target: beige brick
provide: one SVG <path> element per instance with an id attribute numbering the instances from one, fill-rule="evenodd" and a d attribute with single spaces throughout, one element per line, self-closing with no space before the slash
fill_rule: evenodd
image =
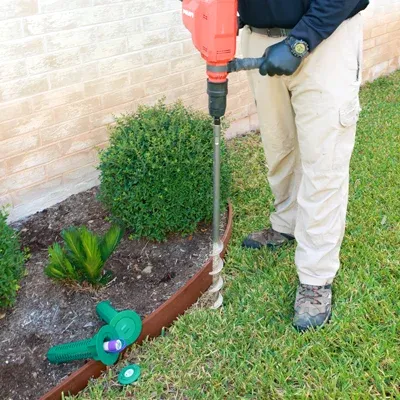
<path id="1" fill-rule="evenodd" d="M 38 77 L 29 77 L 25 78 L 15 81 L 0 84 L 0 101 L 4 102 L 14 100 L 22 97 L 31 96 L 45 91 L 49 89 L 48 81 L 46 76 L 42 76 Z"/>
<path id="2" fill-rule="evenodd" d="M 103 5 L 119 3 L 122 1 L 120 0 L 93 0 L 93 4 L 94 6 Z"/>
<path id="3" fill-rule="evenodd" d="M 145 65 L 146 65 L 163 61 L 168 61 L 173 58 L 182 56 L 182 48 L 180 43 L 171 44 L 157 48 L 157 52 L 151 49 L 149 50 L 143 51 L 143 61 Z"/>
<path id="4" fill-rule="evenodd" d="M 252 131 L 256 131 L 259 132 L 259 127 L 260 127 L 258 114 L 257 113 L 253 113 L 249 112 L 250 118 L 249 116 L 250 122 L 250 128 Z M 249 111 L 250 109 L 251 106 L 249 106 Z"/>
<path id="5" fill-rule="evenodd" d="M 38 208 L 40 204 L 46 203 L 46 200 L 51 199 L 58 199 L 58 191 L 62 190 L 61 183 L 62 185 L 62 176 L 56 178 L 18 190 L 13 192 L 11 197 L 13 202 L 14 206 L 20 206 L 25 204 L 36 203 L 34 206 Z M 32 208 L 28 211 L 32 212 Z"/>
<path id="6" fill-rule="evenodd" d="M 0 59 L 3 60 L 10 61 L 40 54 L 44 52 L 44 47 L 43 38 L 28 38 L 21 40 L 7 42 L 0 45 Z"/>
<path id="7" fill-rule="evenodd" d="M 117 20 L 123 16 L 123 9 L 122 5 L 115 5 L 115 7 L 100 7 L 81 9 L 48 14 L 43 14 L 25 18 L 25 31 L 30 35 L 38 35 L 65 30 L 73 29 L 90 25 Z"/>
<path id="8" fill-rule="evenodd" d="M 99 184 L 99 172 L 94 165 L 86 165 L 86 166 L 64 173 L 62 177 L 63 179 L 63 183 L 66 185 L 77 183 L 75 184 L 81 185 L 86 182 L 88 183 L 92 183 L 93 186 Z"/>
<path id="9" fill-rule="evenodd" d="M 371 68 L 364 68 L 362 72 L 362 83 L 370 82 L 371 80 Z"/>
<path id="10" fill-rule="evenodd" d="M 8 210 L 10 210 L 8 209 L 14 205 L 13 200 L 11 196 L 11 195 L 7 194 L 9 195 L 0 196 L 0 207 L 4 207 Z"/>
<path id="11" fill-rule="evenodd" d="M 182 19 L 181 15 L 182 15 L 180 11 L 171 11 L 173 12 L 159 13 L 153 13 L 150 15 L 143 17 L 143 26 L 146 31 L 157 30 L 163 28 L 170 28 L 177 25 L 181 27 L 182 30 L 185 29 L 182 25 Z"/>
<path id="12" fill-rule="evenodd" d="M 195 96 L 199 96 L 205 93 L 206 89 L 205 82 L 196 81 L 184 86 L 179 86 L 175 89 L 171 90 L 164 94 L 162 94 L 166 96 L 167 100 L 173 102 L 179 99 L 184 100 Z"/>
<path id="13" fill-rule="evenodd" d="M 229 87 L 234 84 L 241 82 L 242 82 L 240 73 L 233 73 L 228 76 L 229 82 Z M 245 80 L 247 83 L 247 78 Z"/>
<path id="14" fill-rule="evenodd" d="M 174 0 L 166 0 L 166 4 L 165 6 L 166 10 L 176 10 L 180 12 L 182 11 L 182 6 L 181 2 L 176 3 Z"/>
<path id="15" fill-rule="evenodd" d="M 54 12 L 68 10 L 85 7 L 89 7 L 93 4 L 91 0 L 67 0 L 69 1 L 61 0 L 39 0 L 39 4 L 40 12 L 43 13 L 50 12 Z"/>
<path id="16" fill-rule="evenodd" d="M 1 22 L 0 25 L 0 42 L 7 41 L 16 40 L 21 38 L 24 36 L 23 29 L 22 20 L 20 19 L 16 19 L 18 20 L 12 19 L 14 20 L 6 20 Z"/>
<path id="17" fill-rule="evenodd" d="M 158 77 L 170 74 L 170 66 L 164 62 L 160 63 L 135 69 L 130 73 L 130 82 L 133 84 L 138 84 L 144 82 L 150 81 L 156 77 Z"/>
<path id="18" fill-rule="evenodd" d="M 6 159 L 19 154 L 33 150 L 38 147 L 39 147 L 40 143 L 40 138 L 38 133 L 33 134 L 32 132 L 27 134 L 18 136 L 14 138 L 11 138 L 7 140 L 3 140 L 0 145 L 0 159 Z"/>
<path id="19" fill-rule="evenodd" d="M 51 146 L 45 147 L 26 154 L 20 155 L 7 160 L 7 165 L 10 172 L 13 173 L 37 166 L 45 164 L 57 159 L 61 156 L 62 152 L 59 146 L 55 144 Z"/>
<path id="20" fill-rule="evenodd" d="M 364 41 L 363 46 L 364 50 L 366 50 L 370 49 L 374 47 L 376 43 L 376 38 L 371 38 L 373 39 L 368 39 Z"/>
<path id="21" fill-rule="evenodd" d="M 109 147 L 109 142 L 108 142 L 101 144 L 97 146 L 98 151 L 104 150 L 105 149 Z"/>
<path id="22" fill-rule="evenodd" d="M 400 21 L 400 13 L 396 12 L 389 12 L 383 16 L 382 24 L 388 24 L 396 21 Z"/>
<path id="23" fill-rule="evenodd" d="M 143 65 L 141 53 L 131 53 L 125 55 L 107 59 L 99 61 L 99 72 L 101 76 L 111 74 L 117 73 L 125 71 L 130 70 Z"/>
<path id="24" fill-rule="evenodd" d="M 191 38 L 191 33 L 185 28 L 180 24 L 178 24 L 174 26 L 171 26 L 168 32 L 169 34 L 169 41 L 172 42 L 186 40 Z"/>
<path id="25" fill-rule="evenodd" d="M 384 34 L 387 32 L 387 26 L 385 25 L 381 26 L 378 26 L 372 29 L 371 33 L 371 37 L 373 38 Z"/>
<path id="26" fill-rule="evenodd" d="M 125 53 L 127 49 L 127 38 L 119 38 L 110 41 L 106 41 L 93 44 L 81 48 L 81 56 L 84 63 L 92 61 L 106 58 L 119 55 Z"/>
<path id="27" fill-rule="evenodd" d="M 57 107 L 61 105 L 76 102 L 83 99 L 84 94 L 83 91 L 83 84 L 75 84 L 67 87 L 46 92 L 35 96 L 31 98 L 32 108 L 34 112 L 38 112 L 44 110 Z"/>
<path id="28" fill-rule="evenodd" d="M 71 85 L 95 79 L 99 76 L 98 71 L 98 67 L 97 63 L 92 63 L 76 67 L 52 72 L 48 74 L 50 85 L 52 89 L 60 88 Z"/>
<path id="29" fill-rule="evenodd" d="M 172 73 L 185 72 L 191 70 L 196 67 L 203 66 L 203 70 L 205 67 L 205 63 L 201 56 L 198 54 L 193 54 L 195 55 L 191 55 L 175 59 L 170 62 L 171 71 Z"/>
<path id="30" fill-rule="evenodd" d="M 382 52 L 381 51 L 374 55 L 365 59 L 364 64 L 364 68 L 367 68 L 375 66 L 382 63 L 386 62 L 392 58 L 390 51 Z"/>
<path id="31" fill-rule="evenodd" d="M 230 112 L 237 109 L 242 107 L 245 106 L 247 107 L 248 103 L 244 100 L 244 95 L 230 93 L 227 103 L 227 110 Z"/>
<path id="32" fill-rule="evenodd" d="M 191 39 L 190 40 L 186 40 L 181 42 L 182 47 L 183 51 L 183 54 L 187 55 L 192 54 L 197 54 L 198 52 L 198 51 L 195 47 Z"/>
<path id="33" fill-rule="evenodd" d="M 91 125 L 93 129 L 99 128 L 114 123 L 114 117 L 124 113 L 130 113 L 134 112 L 137 108 L 137 103 L 133 101 L 132 102 L 117 106 L 112 108 L 101 110 L 100 112 L 90 115 L 90 119 Z"/>
<path id="34" fill-rule="evenodd" d="M 77 102 L 61 106 L 54 109 L 55 122 L 58 124 L 62 122 L 77 118 L 93 113 L 101 109 L 101 101 L 100 96 L 96 97 L 88 98 L 87 99 Z"/>
<path id="35" fill-rule="evenodd" d="M 0 20 L 11 19 L 11 18 L 22 17 L 36 14 L 38 11 L 38 0 L 1 0 L 0 5 Z"/>
<path id="36" fill-rule="evenodd" d="M 33 132 L 36 130 L 52 125 L 54 123 L 54 119 L 52 110 L 43 112 L 32 114 L 17 119 L 4 122 L 0 124 L 0 140 L 4 140 L 15 137 L 21 135 Z"/>
<path id="37" fill-rule="evenodd" d="M 7 174 L 7 170 L 6 163 L 5 161 L 0 161 L 0 179 L 4 178 Z"/>
<path id="38" fill-rule="evenodd" d="M 400 56 L 400 38 L 399 38 L 388 43 L 388 51 L 391 55 L 392 56 Z"/>
<path id="39" fill-rule="evenodd" d="M 188 84 L 193 82 L 202 80 L 205 81 L 207 77 L 206 72 L 206 65 L 204 64 L 200 66 L 190 70 L 191 71 L 184 71 L 183 76 L 184 74 L 184 81 L 187 85 Z"/>
<path id="40" fill-rule="evenodd" d="M 229 94 L 232 95 L 241 95 L 248 94 L 250 89 L 247 81 L 240 81 L 237 83 L 232 84 L 230 81 L 229 90 Z"/>
<path id="41" fill-rule="evenodd" d="M 125 17 L 124 12 L 124 4 L 116 4 L 112 7 L 107 6 L 101 7 L 93 7 L 81 10 L 78 10 L 78 20 L 81 25 L 92 25 L 106 23 L 114 21 L 119 21 Z"/>
<path id="42" fill-rule="evenodd" d="M 254 114 L 257 114 L 257 108 L 255 103 L 254 101 L 252 102 L 248 105 L 248 113 L 250 116 Z"/>
<path id="43" fill-rule="evenodd" d="M 84 88 L 86 96 L 92 96 L 109 92 L 112 92 L 118 89 L 128 86 L 129 82 L 129 73 L 123 73 L 87 82 L 84 84 Z"/>
<path id="44" fill-rule="evenodd" d="M 170 104 L 176 101 L 176 95 L 175 97 L 172 91 L 168 91 L 163 93 L 159 93 L 155 95 L 149 96 L 143 97 L 145 98 L 140 99 L 139 105 L 144 106 L 152 106 L 159 101 L 162 97 L 166 104 Z"/>
<path id="45" fill-rule="evenodd" d="M 185 100 L 185 105 L 192 107 L 196 109 L 202 109 L 207 107 L 208 101 L 208 97 L 207 93 L 203 93 L 202 95 L 189 98 L 190 99 Z"/>
<path id="46" fill-rule="evenodd" d="M 80 58 L 79 50 L 73 49 L 50 54 L 42 55 L 34 57 L 27 58 L 27 66 L 29 74 L 33 75 L 38 74 L 42 74 L 54 70 L 59 69 L 63 69 L 75 66 L 81 63 Z"/>
<path id="47" fill-rule="evenodd" d="M 4 194 L 11 191 L 18 190 L 23 188 L 43 181 L 46 179 L 46 175 L 45 168 L 42 166 L 22 171 L 8 176 L 4 179 L 0 181 L 0 194 Z"/>
<path id="48" fill-rule="evenodd" d="M 75 47 L 96 43 L 97 39 L 97 34 L 98 26 L 91 26 L 82 29 L 78 29 L 63 31 L 55 32 L 46 36 L 46 45 L 49 52 L 62 50 Z"/>
<path id="49" fill-rule="evenodd" d="M 60 175 L 70 170 L 74 170 L 75 169 L 94 162 L 96 158 L 96 154 L 95 150 L 91 150 L 85 151 L 67 156 L 56 160 L 46 165 L 46 173 L 49 178 Z"/>
<path id="50" fill-rule="evenodd" d="M 61 148 L 64 155 L 70 155 L 76 153 L 83 152 L 81 151 L 94 148 L 98 145 L 107 141 L 108 141 L 108 131 L 106 127 L 101 127 L 101 128 L 87 132 L 81 135 L 75 136 L 68 140 L 64 141 L 60 143 Z"/>
<path id="51" fill-rule="evenodd" d="M 375 38 L 375 45 L 378 46 L 387 43 L 389 40 L 390 42 L 390 36 L 389 34 L 386 34 L 379 36 Z"/>
<path id="52" fill-rule="evenodd" d="M 364 30 L 363 35 L 365 41 L 365 39 L 369 39 L 371 38 L 372 28 L 370 27 L 366 28 L 364 28 Z"/>
<path id="53" fill-rule="evenodd" d="M 369 49 L 364 51 L 364 60 L 367 60 L 371 59 L 377 55 L 382 53 L 383 52 L 382 50 L 385 45 L 386 48 L 386 43 L 379 46 L 375 46 Z"/>
<path id="54" fill-rule="evenodd" d="M 134 101 L 140 101 L 140 99 L 144 97 L 145 91 L 143 85 L 139 84 L 134 86 L 129 87 L 110 93 L 103 95 L 103 104 L 105 108 L 110 108 L 120 104 L 122 104 Z"/>
<path id="55" fill-rule="evenodd" d="M 0 123 L 6 121 L 19 118 L 26 115 L 30 114 L 32 111 L 31 104 L 29 99 L 21 101 L 18 101 L 1 105 L 0 102 Z M 2 137 L 1 133 L 0 137 Z"/>
<path id="56" fill-rule="evenodd" d="M 27 71 L 26 64 L 25 60 L 20 60 L 18 61 L 5 64 L 0 64 L 0 82 L 4 82 L 8 81 L 22 78 L 26 76 L 27 75 Z"/>
<path id="57" fill-rule="evenodd" d="M 176 75 L 171 75 L 160 77 L 162 78 L 155 79 L 147 83 L 145 90 L 146 96 L 148 96 L 167 91 L 178 87 L 183 85 L 183 78 L 182 74 L 174 74 Z"/>
<path id="58" fill-rule="evenodd" d="M 58 125 L 54 125 L 48 128 L 40 130 L 42 145 L 47 145 L 52 143 L 56 143 L 69 137 L 74 136 L 81 134 L 90 130 L 90 123 L 89 116 L 85 116 L 85 117 L 74 119 Z"/>
<path id="59" fill-rule="evenodd" d="M 98 41 L 110 40 L 112 39 L 124 37 L 129 37 L 141 32 L 142 30 L 141 18 L 131 18 L 129 19 L 125 19 L 123 20 L 96 26 L 96 32 Z"/>
<path id="60" fill-rule="evenodd" d="M 168 35 L 167 30 L 161 30 L 155 31 L 140 33 L 135 35 L 128 36 L 128 47 L 129 51 L 136 51 L 151 47 L 157 46 L 164 45 L 168 43 Z"/>
<path id="61" fill-rule="evenodd" d="M 248 118 L 248 108 L 247 106 L 243 106 L 236 109 L 228 109 L 226 115 L 227 120 L 229 120 L 232 124 L 234 121 L 238 121 L 245 118 Z"/>
<path id="62" fill-rule="evenodd" d="M 390 73 L 391 73 L 399 69 L 400 69 L 400 56 L 396 56 L 398 57 L 393 58 L 390 60 L 389 61 L 387 72 Z"/>
<path id="63" fill-rule="evenodd" d="M 146 15 L 160 13 L 165 9 L 165 0 L 150 0 L 152 1 L 144 0 L 134 0 L 125 4 L 125 13 L 126 17 L 130 18 L 135 17 L 141 15 Z"/>
<path id="64" fill-rule="evenodd" d="M 389 67 L 389 63 L 388 61 L 384 61 L 371 67 L 371 72 L 372 78 L 373 80 L 387 73 L 388 67 Z"/>

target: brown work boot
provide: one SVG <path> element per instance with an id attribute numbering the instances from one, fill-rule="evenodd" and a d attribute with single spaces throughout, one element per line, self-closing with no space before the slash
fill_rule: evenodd
<path id="1" fill-rule="evenodd" d="M 297 291 L 294 309 L 295 313 L 293 321 L 293 326 L 300 331 L 305 331 L 310 328 L 316 328 L 320 327 L 330 320 L 331 316 L 332 294 L 332 289 L 331 285 L 319 286 L 300 284 Z"/>
<path id="2" fill-rule="evenodd" d="M 288 243 L 293 242 L 295 238 L 291 235 L 280 233 L 271 228 L 269 228 L 261 231 L 255 232 L 248 235 L 243 241 L 242 246 L 248 248 L 259 249 L 266 246 L 270 248 L 275 248 L 280 247 Z"/>

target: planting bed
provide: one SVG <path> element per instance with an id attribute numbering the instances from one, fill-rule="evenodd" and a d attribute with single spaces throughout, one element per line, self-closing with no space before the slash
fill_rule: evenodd
<path id="1" fill-rule="evenodd" d="M 84 339 L 93 335 L 101 325 L 95 313 L 95 306 L 100 300 L 109 299 L 117 309 L 131 308 L 143 317 L 151 313 L 188 281 L 202 266 L 209 256 L 211 248 L 210 237 L 210 226 L 201 225 L 194 235 L 184 238 L 180 236 L 172 236 L 164 243 L 129 240 L 127 233 L 121 243 L 106 265 L 106 270 L 112 270 L 114 279 L 105 287 L 96 292 L 89 288 L 66 287 L 51 280 L 44 275 L 43 270 L 47 263 L 47 248 L 55 241 L 60 241 L 61 230 L 72 225 L 85 225 L 97 233 L 103 233 L 109 228 L 108 215 L 96 198 L 97 189 L 95 188 L 74 196 L 15 225 L 21 233 L 22 246 L 29 247 L 31 256 L 27 264 L 27 276 L 23 279 L 16 306 L 0 320 L 0 352 L 2 359 L 0 367 L 0 389 L 1 399 L 36 399 L 56 385 L 73 371 L 84 364 L 84 361 L 60 365 L 53 365 L 47 362 L 45 355 L 49 347 L 56 344 Z"/>

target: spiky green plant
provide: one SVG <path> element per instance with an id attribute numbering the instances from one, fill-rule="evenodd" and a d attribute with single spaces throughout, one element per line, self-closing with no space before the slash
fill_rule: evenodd
<path id="1" fill-rule="evenodd" d="M 103 285 L 110 281 L 111 276 L 111 272 L 104 272 L 103 268 L 106 262 L 118 245 L 123 235 L 122 229 L 118 225 L 113 225 L 107 233 L 103 236 L 96 235 L 85 227 L 71 227 L 62 231 L 61 235 L 64 241 L 64 248 L 57 243 L 49 248 L 49 263 L 45 270 L 46 275 L 53 279 L 66 281 L 87 282 L 93 285 Z"/>

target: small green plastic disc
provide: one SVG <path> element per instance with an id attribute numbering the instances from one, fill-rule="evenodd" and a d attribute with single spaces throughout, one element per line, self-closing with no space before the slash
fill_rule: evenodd
<path id="1" fill-rule="evenodd" d="M 119 312 L 111 321 L 109 325 L 114 326 L 119 336 L 119 337 L 125 340 L 127 346 L 128 346 L 135 342 L 139 336 L 141 332 L 142 328 L 142 323 L 141 319 L 139 315 L 133 311 L 129 310 Z"/>
<path id="2" fill-rule="evenodd" d="M 139 366 L 135 364 L 131 364 L 123 368 L 118 375 L 118 382 L 122 385 L 127 385 L 132 383 L 136 381 L 140 376 L 141 371 Z"/>

